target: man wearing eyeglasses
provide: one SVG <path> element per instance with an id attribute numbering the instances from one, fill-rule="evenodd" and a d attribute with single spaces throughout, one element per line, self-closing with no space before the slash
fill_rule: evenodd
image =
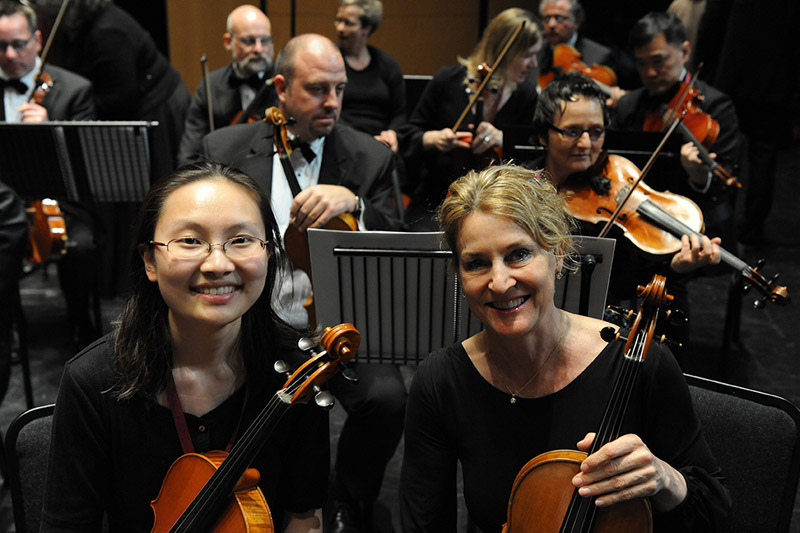
<path id="1" fill-rule="evenodd" d="M 668 105 L 681 89 L 681 83 L 691 78 L 686 66 L 692 53 L 684 25 L 674 14 L 665 12 L 651 12 L 640 19 L 631 30 L 629 38 L 637 68 L 643 87 L 626 93 L 617 103 L 612 125 L 618 129 L 642 131 L 648 114 L 661 113 L 664 105 Z M 668 190 L 691 198 L 702 208 L 707 232 L 722 236 L 727 243 L 736 242 L 732 194 L 718 178 L 714 177 L 702 160 L 696 145 L 685 139 L 680 151 L 680 166 L 675 165 L 674 172 L 652 172 L 647 181 L 655 189 Z M 697 106 L 719 123 L 719 134 L 709 150 L 713 158 L 733 176 L 738 174 L 740 151 L 740 135 L 737 115 L 732 101 L 728 96 L 698 79 L 693 86 L 703 95 Z"/>
<path id="2" fill-rule="evenodd" d="M 85 78 L 49 64 L 43 69 L 38 55 L 42 48 L 41 33 L 37 28 L 37 18 L 35 12 L 29 7 L 16 1 L 2 0 L 0 4 L 0 85 L 3 96 L 3 105 L 0 109 L 0 120 L 7 122 L 41 122 L 51 120 L 92 120 L 95 116 L 91 84 Z M 36 76 L 40 69 L 52 79 L 52 86 L 47 92 L 40 105 L 31 100 Z"/>
<path id="3" fill-rule="evenodd" d="M 252 117 L 262 118 L 266 108 L 277 104 L 277 97 L 272 83 L 274 47 L 270 21 L 264 13 L 254 6 L 245 4 L 235 8 L 227 17 L 227 30 L 223 35 L 223 47 L 232 55 L 232 63 L 211 72 L 208 76 L 213 114 L 214 129 L 222 128 L 235 122 L 245 122 Z M 212 130 L 209 120 L 208 99 L 205 83 L 201 79 L 189 108 L 178 157 L 179 165 L 199 159 L 202 155 L 202 138 Z"/>
<path id="4" fill-rule="evenodd" d="M 539 11 L 543 22 L 544 34 L 548 43 L 542 50 L 539 64 L 542 71 L 552 68 L 553 60 L 553 48 L 559 44 L 566 44 L 572 46 L 580 53 L 582 62 L 588 65 L 598 64 L 608 66 L 613 69 L 615 63 L 613 53 L 611 49 L 578 33 L 583 21 L 585 12 L 578 0 L 542 0 Z"/>

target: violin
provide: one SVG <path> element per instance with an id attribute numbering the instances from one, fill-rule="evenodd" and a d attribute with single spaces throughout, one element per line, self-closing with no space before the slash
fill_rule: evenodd
<path id="1" fill-rule="evenodd" d="M 580 52 L 572 46 L 565 43 L 561 43 L 553 46 L 553 58 L 552 67 L 541 72 L 538 79 L 538 84 L 540 89 L 544 89 L 547 85 L 555 79 L 557 73 L 579 72 L 593 79 L 600 88 L 603 93 L 607 96 L 611 96 L 611 87 L 617 85 L 617 77 L 613 70 L 608 66 L 596 64 L 589 66 L 582 62 Z"/>
<path id="2" fill-rule="evenodd" d="M 294 267 L 304 272 L 312 280 L 312 273 L 307 233 L 298 229 L 294 224 L 290 223 L 284 234 L 284 243 L 285 249 Z M 266 110 L 264 121 L 270 121 L 274 126 L 274 140 L 277 153 L 281 160 L 288 178 L 290 171 L 292 178 L 294 175 L 289 159 L 292 149 L 288 136 L 288 124 L 294 119 L 286 119 L 282 112 L 276 107 L 271 107 Z M 358 231 L 358 223 L 351 213 L 341 213 L 322 226 L 323 229 L 346 231 Z M 316 325 L 316 318 L 313 303 L 313 298 L 309 298 L 303 303 L 308 314 L 309 326 L 313 329 Z M 299 185 L 296 181 L 289 179 L 289 183 L 293 196 L 300 194 Z"/>
<path id="3" fill-rule="evenodd" d="M 614 226 L 620 228 L 626 238 L 642 251 L 656 255 L 674 254 L 681 249 L 680 237 L 685 234 L 701 236 L 704 225 L 702 212 L 696 204 L 687 198 L 673 193 L 656 191 L 639 180 L 641 173 L 633 163 L 621 156 L 610 154 L 605 161 L 602 157 L 592 170 L 597 171 L 610 180 L 608 192 L 597 192 L 588 180 L 580 176 L 570 176 L 561 186 L 559 192 L 565 201 L 567 210 L 577 219 L 592 224 L 612 221 Z M 767 300 L 780 306 L 791 302 L 787 287 L 775 285 L 777 274 L 768 280 L 758 272 L 764 261 L 752 267 L 720 246 L 722 262 L 741 274 L 747 281 L 749 287 L 756 287 L 763 297 L 754 304 L 761 308 Z M 627 198 L 620 211 L 620 203 Z M 619 209 L 618 217 L 612 216 Z"/>
<path id="4" fill-rule="evenodd" d="M 509 500 L 507 522 L 502 529 L 503 533 L 530 533 L 566 531 L 608 533 L 621 531 L 632 532 L 652 532 L 652 508 L 647 499 L 628 500 L 607 508 L 597 508 L 594 497 L 582 497 L 570 481 L 580 470 L 581 462 L 606 444 L 620 437 L 626 411 L 642 365 L 654 340 L 658 340 L 654 333 L 660 308 L 670 303 L 673 297 L 666 292 L 665 278 L 657 274 L 646 287 L 638 286 L 638 293 L 642 300 L 626 342 L 617 377 L 603 417 L 589 453 L 573 450 L 557 450 L 543 453 L 532 459 L 521 469 L 514 482 Z M 605 328 L 600 334 L 608 341 L 618 340 L 613 328 Z"/>
<path id="5" fill-rule="evenodd" d="M 28 259 L 31 263 L 40 264 L 45 262 L 52 256 L 58 257 L 66 253 L 67 249 L 68 237 L 63 214 L 57 201 L 45 198 L 30 203 L 26 209 L 29 226 L 29 246 Z"/>
<path id="6" fill-rule="evenodd" d="M 649 112 L 646 116 L 643 131 L 663 131 L 680 117 L 678 128 L 686 141 L 691 142 L 698 148 L 700 157 L 706 167 L 728 187 L 733 186 L 741 189 L 741 183 L 711 157 L 707 150 L 716 142 L 720 131 L 718 122 L 700 108 L 705 97 L 693 86 L 697 74 L 690 80 L 686 80 L 681 83 L 678 91 L 668 104 L 662 105 L 660 109 Z"/>
<path id="7" fill-rule="evenodd" d="M 203 454 L 191 453 L 182 455 L 170 467 L 157 497 L 151 504 L 155 516 L 152 532 L 191 533 L 199 531 L 229 532 L 258 531 L 272 533 L 275 529 L 267 502 L 258 486 L 261 474 L 249 466 L 287 411 L 294 405 L 308 403 L 313 396 L 317 405 L 324 408 L 333 407 L 333 397 L 327 392 L 321 391 L 320 387 L 343 368 L 357 353 L 360 343 L 360 334 L 352 324 L 341 324 L 333 328 L 326 328 L 320 342 L 324 349 L 316 351 L 309 359 L 291 373 L 283 361 L 275 362 L 275 371 L 288 374 L 288 378 L 283 388 L 276 392 L 252 424 L 232 448 L 230 452 L 214 451 Z"/>

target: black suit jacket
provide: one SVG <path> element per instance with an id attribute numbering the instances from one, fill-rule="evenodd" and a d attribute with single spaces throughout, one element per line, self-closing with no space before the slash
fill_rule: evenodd
<path id="1" fill-rule="evenodd" d="M 402 225 L 392 201 L 392 175 L 395 169 L 391 150 L 370 136 L 338 123 L 326 138 L 318 183 L 344 186 L 360 196 L 364 202 L 364 221 L 368 230 L 398 230 Z M 271 192 L 274 149 L 274 130 L 272 124 L 262 121 L 254 123 L 230 126 L 208 134 L 203 140 L 205 154 L 208 159 L 218 161 L 238 168 L 256 180 L 269 196 Z"/>
<path id="2" fill-rule="evenodd" d="M 42 71 L 50 76 L 53 84 L 42 99 L 42 106 L 48 111 L 48 120 L 55 121 L 92 120 L 96 118 L 92 87 L 91 83 L 86 79 L 69 71 L 50 64 L 45 64 Z"/>
<path id="3" fill-rule="evenodd" d="M 198 85 L 188 110 L 183 134 L 178 154 L 178 164 L 184 164 L 199 159 L 203 154 L 203 137 L 210 132 L 206 91 L 205 85 L 202 80 Z M 242 111 L 241 100 L 239 85 L 233 82 L 235 75 L 232 64 L 210 72 L 208 77 L 211 96 L 215 130 L 229 126 L 238 113 Z M 272 106 L 278 105 L 278 98 L 272 85 L 263 89 L 267 92 L 263 103 L 256 111 L 263 116 L 263 109 Z M 266 79 L 272 73 L 267 73 Z"/>

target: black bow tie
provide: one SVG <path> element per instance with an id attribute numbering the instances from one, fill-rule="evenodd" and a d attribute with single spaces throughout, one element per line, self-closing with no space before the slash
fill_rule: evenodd
<path id="1" fill-rule="evenodd" d="M 5 80 L 7 79 L 0 79 L 0 89 L 4 90 L 6 87 L 10 87 L 16 90 L 18 93 L 23 94 L 27 92 L 28 86 L 24 83 L 17 79 Z"/>
<path id="2" fill-rule="evenodd" d="M 315 156 L 316 155 L 308 143 L 301 141 L 298 137 L 293 139 L 289 139 L 289 144 L 293 150 L 299 149 L 304 157 L 308 163 L 311 163 Z"/>
<path id="3" fill-rule="evenodd" d="M 243 85 L 247 85 L 257 91 L 263 86 L 265 82 L 257 75 L 253 75 L 247 78 L 238 78 L 235 74 L 230 77 L 230 83 L 232 87 L 237 88 Z"/>

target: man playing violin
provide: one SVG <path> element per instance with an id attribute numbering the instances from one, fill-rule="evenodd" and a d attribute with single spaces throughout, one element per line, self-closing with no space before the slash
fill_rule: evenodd
<path id="1" fill-rule="evenodd" d="M 232 57 L 231 63 L 208 74 L 208 82 L 211 92 L 210 98 L 213 111 L 214 129 L 230 125 L 238 119 L 243 110 L 247 109 L 257 100 L 250 114 L 262 117 L 266 108 L 277 104 L 274 86 L 268 82 L 273 74 L 274 45 L 270 22 L 267 16 L 255 6 L 245 4 L 236 8 L 228 15 L 226 29 L 222 39 L 224 48 Z M 209 120 L 208 107 L 209 98 L 203 80 L 198 85 L 188 111 L 177 161 L 182 164 L 199 159 L 202 155 L 202 138 L 212 130 Z"/>
<path id="2" fill-rule="evenodd" d="M 542 70 L 549 68 L 552 64 L 553 47 L 562 43 L 572 46 L 580 54 L 582 62 L 588 65 L 596 64 L 614 67 L 614 57 L 611 49 L 578 33 L 584 18 L 584 9 L 578 0 L 542 0 L 539 11 L 543 23 L 544 35 L 550 45 L 543 48 L 540 64 Z"/>
<path id="3" fill-rule="evenodd" d="M 642 130 L 649 113 L 660 113 L 664 104 L 668 104 L 682 88 L 681 84 L 688 79 L 687 65 L 692 50 L 683 24 L 674 14 L 663 12 L 651 12 L 640 19 L 631 30 L 629 40 L 634 52 L 635 61 L 643 86 L 624 95 L 617 104 L 613 123 L 614 127 L 631 130 Z M 700 205 L 705 217 L 707 229 L 712 233 L 720 235 L 728 242 L 734 242 L 733 201 L 700 158 L 699 149 L 690 141 L 681 146 L 680 163 L 684 173 L 684 179 L 677 179 L 673 174 L 653 173 L 646 181 L 657 190 L 668 190 L 689 197 Z M 719 135 L 709 150 L 717 162 L 735 175 L 738 165 L 739 143 L 740 135 L 736 113 L 731 98 L 698 79 L 694 86 L 704 98 L 699 103 L 700 110 L 719 123 Z"/>
<path id="4" fill-rule="evenodd" d="M 582 177 L 588 180 L 593 190 L 600 194 L 610 186 L 604 173 L 609 155 L 602 149 L 609 116 L 605 103 L 605 96 L 589 78 L 577 73 L 571 73 L 549 84 L 540 96 L 534 119 L 534 129 L 539 140 L 547 149 L 545 157 L 525 164 L 530 168 L 544 169 L 549 180 L 559 189 L 570 176 Z M 721 259 L 720 239 L 685 235 L 681 239 L 681 249 L 668 260 L 654 260 L 653 256 L 645 255 L 624 239 L 619 240 L 615 255 L 608 303 L 619 304 L 633 299 L 636 284 L 646 285 L 648 276 L 658 273 L 668 276 L 670 291 L 676 299 L 672 307 L 687 311 L 688 303 L 685 288 L 682 283 L 684 275 L 706 265 L 719 263 Z M 590 234 L 594 231 L 587 227 L 586 232 Z M 680 331 L 675 331 L 674 336 L 682 335 Z"/>
<path id="5" fill-rule="evenodd" d="M 343 58 L 338 48 L 327 38 L 312 33 L 292 38 L 277 57 L 275 83 L 281 110 L 290 123 L 286 128 L 292 150 L 286 164 L 276 154 L 274 135 L 279 134 L 271 123 L 261 122 L 233 126 L 211 133 L 203 139 L 207 157 L 235 165 L 256 179 L 269 196 L 282 234 L 291 223 L 301 230 L 320 227 L 342 213 L 351 213 L 358 219 L 360 227 L 372 230 L 398 230 L 401 225 L 392 202 L 392 174 L 395 168 L 391 150 L 371 136 L 338 123 L 347 77 Z M 356 365 L 359 382 L 354 383 L 335 377 L 329 387 L 349 414 L 339 440 L 334 483 L 336 499 L 350 500 L 354 507 L 368 508 L 378 495 L 385 467 L 392 456 L 402 434 L 406 392 L 399 369 L 393 365 Z M 302 303 L 312 294 L 309 279 L 300 269 L 294 269 L 280 286 L 275 307 L 283 318 L 296 327 L 308 326 L 308 317 Z M 293 173 L 301 192 L 293 197 L 286 171 Z"/>
<path id="6" fill-rule="evenodd" d="M 52 121 L 95 120 L 92 85 L 88 80 L 76 74 L 48 63 L 44 67 L 38 55 L 42 48 L 42 36 L 38 28 L 37 15 L 31 7 L 15 1 L 0 0 L 0 84 L 2 88 L 3 104 L 0 108 L 0 121 L 12 123 L 28 123 Z M 65 223 L 69 237 L 67 253 L 58 261 L 59 280 L 65 297 L 73 340 L 80 347 L 94 340 L 99 334 L 99 324 L 93 324 L 89 311 L 89 296 L 92 292 L 92 284 L 97 278 L 95 235 L 93 215 L 83 206 L 73 202 L 60 201 L 60 206 L 65 215 Z M 40 71 L 48 76 L 52 84 L 42 96 L 39 103 L 31 99 L 36 76 Z"/>

